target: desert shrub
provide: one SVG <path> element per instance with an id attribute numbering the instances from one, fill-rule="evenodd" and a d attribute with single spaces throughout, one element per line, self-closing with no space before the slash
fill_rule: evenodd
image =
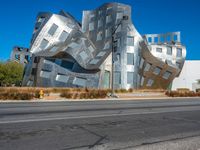
<path id="1" fill-rule="evenodd" d="M 30 100 L 34 98 L 34 94 L 32 93 L 17 92 L 4 92 L 0 94 L 0 99 L 5 100 Z"/>
<path id="2" fill-rule="evenodd" d="M 120 93 L 126 93 L 129 92 L 125 89 L 120 89 Z"/>
<path id="3" fill-rule="evenodd" d="M 73 95 L 73 99 L 75 99 L 79 98 L 79 94 L 78 93 L 74 93 Z"/>
<path id="4" fill-rule="evenodd" d="M 127 92 L 131 92 L 129 93 L 133 92 L 133 88 L 131 88 L 127 90 L 129 91 Z"/>
<path id="5" fill-rule="evenodd" d="M 40 91 L 41 90 L 35 90 L 35 98 L 39 98 L 40 97 L 40 93 L 39 95 Z"/>
<path id="6" fill-rule="evenodd" d="M 90 99 L 99 98 L 103 98 L 107 97 L 108 90 L 103 90 L 99 89 L 101 90 L 93 89 L 84 89 L 84 92 L 82 89 L 79 93 L 79 91 L 67 92 L 63 92 L 59 95 L 62 97 L 69 98 L 78 99 L 76 98 L 85 99 Z"/>
<path id="7" fill-rule="evenodd" d="M 196 89 L 196 92 L 199 93 L 200 91 L 200 89 Z"/>
<path id="8" fill-rule="evenodd" d="M 178 88 L 177 91 L 180 92 L 189 92 L 191 91 L 187 88 Z"/>
<path id="9" fill-rule="evenodd" d="M 197 96 L 200 97 L 200 92 L 197 92 Z"/>
<path id="10" fill-rule="evenodd" d="M 192 91 L 168 91 L 165 93 L 167 96 L 174 97 L 195 97 L 200 96 L 200 93 Z"/>
<path id="11" fill-rule="evenodd" d="M 90 94 L 89 97 L 92 98 L 103 98 L 107 97 L 107 90 L 93 90 L 88 93 Z"/>
<path id="12" fill-rule="evenodd" d="M 71 98 L 69 99 L 73 98 L 73 93 L 67 92 L 63 92 L 59 95 L 62 97 L 67 98 Z"/>
<path id="13" fill-rule="evenodd" d="M 83 90 L 85 90 L 85 92 L 89 92 L 89 89 L 87 87 Z"/>

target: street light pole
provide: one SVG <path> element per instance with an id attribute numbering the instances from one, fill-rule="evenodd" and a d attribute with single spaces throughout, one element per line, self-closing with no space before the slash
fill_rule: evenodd
<path id="1" fill-rule="evenodd" d="M 114 62 L 115 64 L 114 56 L 115 48 L 117 41 L 115 41 L 115 37 L 114 36 L 116 31 L 121 24 L 123 22 L 121 21 L 128 20 L 128 16 L 123 16 L 123 17 L 117 25 L 113 28 L 112 29 L 112 71 L 111 69 L 112 73 L 111 88 L 111 95 L 109 96 L 116 98 L 118 97 L 115 95 L 114 88 L 114 75 L 115 67 L 114 69 L 115 65 Z"/>

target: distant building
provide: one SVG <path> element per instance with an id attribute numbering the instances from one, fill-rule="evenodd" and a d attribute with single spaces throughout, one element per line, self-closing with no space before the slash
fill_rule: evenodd
<path id="1" fill-rule="evenodd" d="M 117 3 L 107 3 L 94 10 L 88 11 L 83 11 L 82 25 L 78 22 L 69 13 L 61 12 L 59 14 L 47 13 L 39 13 L 37 17 L 31 42 L 30 52 L 34 55 L 26 68 L 23 81 L 23 86 L 57 87 L 79 87 L 102 88 L 110 88 L 111 86 L 112 76 L 114 76 L 114 88 L 122 89 L 137 88 L 145 88 L 154 89 L 159 88 L 166 89 L 172 82 L 174 78 L 179 76 L 185 60 L 186 54 L 186 47 L 181 43 L 180 32 L 176 32 L 161 34 L 149 34 L 142 36 L 135 27 L 131 19 L 131 7 L 128 5 Z M 111 56 L 113 56 L 114 68 L 114 72 L 112 75 L 112 71 Z"/>
<path id="2" fill-rule="evenodd" d="M 200 89 L 200 83 L 199 85 L 198 80 L 200 80 L 200 61 L 198 60 L 186 60 L 182 70 L 178 78 L 175 78 L 172 85 L 172 90 L 175 90 L 179 88 L 187 88 L 194 91 L 197 89 Z"/>
<path id="3" fill-rule="evenodd" d="M 30 61 L 31 53 L 30 53 L 28 48 L 21 47 L 17 46 L 15 46 L 12 51 L 11 54 L 10 59 L 11 61 L 15 61 L 19 63 L 24 65 L 24 66 Z"/>

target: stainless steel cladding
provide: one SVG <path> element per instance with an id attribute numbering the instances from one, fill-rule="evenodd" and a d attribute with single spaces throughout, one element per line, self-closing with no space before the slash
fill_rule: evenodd
<path id="1" fill-rule="evenodd" d="M 141 36 L 133 25 L 131 18 L 131 8 L 130 6 L 118 3 L 107 3 L 92 11 L 83 11 L 82 25 L 73 18 L 70 14 L 63 12 L 58 14 L 44 13 L 40 13 L 37 18 L 35 27 L 32 38 L 30 51 L 32 54 L 32 58 L 26 68 L 23 81 L 24 86 L 60 87 L 79 87 L 102 88 L 111 88 L 111 77 L 114 76 L 114 87 L 126 89 L 133 88 L 167 88 L 174 78 L 178 76 L 183 66 L 186 54 L 185 46 L 181 45 L 179 32 L 163 34 L 154 34 Z M 112 75 L 112 63 L 114 63 L 114 72 Z M 111 52 L 113 52 L 114 61 L 112 62 Z M 123 19 L 125 17 L 128 19 Z"/>

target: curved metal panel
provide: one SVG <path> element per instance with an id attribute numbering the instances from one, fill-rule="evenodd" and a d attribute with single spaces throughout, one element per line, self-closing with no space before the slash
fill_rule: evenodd
<path id="1" fill-rule="evenodd" d="M 69 13 L 61 12 L 59 14 L 45 13 L 39 13 L 37 18 L 31 43 L 30 51 L 33 55 L 32 60 L 28 65 L 24 77 L 23 85 L 30 86 L 53 86 L 76 87 L 88 87 L 103 88 L 111 83 L 109 81 L 111 76 L 114 76 L 115 80 L 115 88 L 163 88 L 167 88 L 173 79 L 178 76 L 183 66 L 185 60 L 186 52 L 185 46 L 181 45 L 180 32 L 176 32 L 163 34 L 147 34 L 142 37 L 133 25 L 131 18 L 131 7 L 127 5 L 118 3 L 107 3 L 94 10 L 90 11 L 83 11 L 82 25 L 73 18 Z M 115 70 L 114 74 L 111 73 L 111 59 L 112 46 L 115 50 L 114 55 L 115 65 L 114 63 Z M 128 20 L 123 20 L 123 16 L 128 16 Z"/>

